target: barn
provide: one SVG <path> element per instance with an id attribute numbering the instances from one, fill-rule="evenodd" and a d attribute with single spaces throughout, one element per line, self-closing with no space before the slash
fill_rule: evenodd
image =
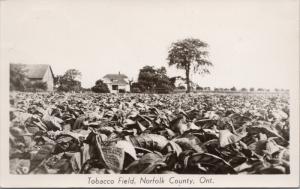
<path id="1" fill-rule="evenodd" d="M 129 92 L 130 92 L 130 86 L 128 77 L 126 75 L 119 73 L 117 74 L 108 74 L 103 77 L 103 82 L 106 83 L 111 93 Z"/>
<path id="2" fill-rule="evenodd" d="M 51 66 L 47 64 L 15 64 L 15 66 L 23 67 L 22 68 L 27 78 L 30 82 L 34 82 L 39 81 L 46 82 L 47 86 L 47 91 L 53 91 L 54 89 L 54 75 Z"/>

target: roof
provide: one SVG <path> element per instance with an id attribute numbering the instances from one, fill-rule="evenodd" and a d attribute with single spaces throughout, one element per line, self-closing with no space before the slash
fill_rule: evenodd
<path id="1" fill-rule="evenodd" d="M 107 74 L 102 78 L 105 78 L 109 80 L 110 80 L 113 85 L 115 84 L 116 85 L 127 85 L 128 83 L 125 79 L 129 78 L 126 75 L 122 74 Z"/>
<path id="2" fill-rule="evenodd" d="M 128 78 L 126 75 L 122 74 L 107 74 L 103 77 L 105 78 L 112 79 L 123 79 Z"/>
<path id="3" fill-rule="evenodd" d="M 33 79 L 42 79 L 44 76 L 49 66 L 52 75 L 54 79 L 54 75 L 51 66 L 47 64 L 13 64 L 16 66 L 24 67 L 22 68 L 25 72 L 25 74 L 28 78 Z"/>

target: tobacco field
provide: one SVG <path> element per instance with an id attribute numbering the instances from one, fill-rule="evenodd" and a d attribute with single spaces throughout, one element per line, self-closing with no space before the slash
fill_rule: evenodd
<path id="1" fill-rule="evenodd" d="M 105 94 L 83 93 L 24 93 L 18 92 L 10 94 L 9 157 L 11 174 L 286 174 L 290 174 L 289 147 L 289 94 L 160 94 Z"/>

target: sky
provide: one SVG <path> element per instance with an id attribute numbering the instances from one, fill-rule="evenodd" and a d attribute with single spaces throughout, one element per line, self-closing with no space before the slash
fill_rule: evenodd
<path id="1" fill-rule="evenodd" d="M 96 80 L 109 73 L 124 73 L 131 79 L 137 80 L 139 69 L 146 65 L 158 67 L 165 66 L 170 77 L 180 75 L 184 76 L 184 71 L 169 67 L 167 61 L 168 51 L 172 43 L 187 38 L 197 38 L 208 43 L 209 59 L 214 65 L 211 69 L 211 74 L 203 76 L 195 74 L 191 76 L 192 80 L 201 86 L 220 87 L 240 87 L 289 88 L 291 81 L 298 77 L 299 44 L 299 5 L 297 0 L 279 0 L 275 1 L 267 0 L 262 1 L 258 0 L 228 0 L 224 1 L 218 0 L 155 0 L 151 1 L 141 0 L 70 0 L 0 0 L 0 27 L 1 63 L 50 64 L 55 75 L 63 74 L 67 69 L 74 68 L 80 70 L 82 74 L 81 80 L 83 87 L 92 87 Z"/>

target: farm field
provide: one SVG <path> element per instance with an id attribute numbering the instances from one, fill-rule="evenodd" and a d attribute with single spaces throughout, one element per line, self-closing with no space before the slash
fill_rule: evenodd
<path id="1" fill-rule="evenodd" d="M 18 92 L 10 94 L 10 134 L 9 138 L 10 152 L 10 174 L 17 174 L 128 174 L 290 174 L 289 157 L 289 97 L 288 93 L 256 94 L 167 94 L 162 95 L 152 94 L 106 94 L 84 93 L 25 93 Z"/>

